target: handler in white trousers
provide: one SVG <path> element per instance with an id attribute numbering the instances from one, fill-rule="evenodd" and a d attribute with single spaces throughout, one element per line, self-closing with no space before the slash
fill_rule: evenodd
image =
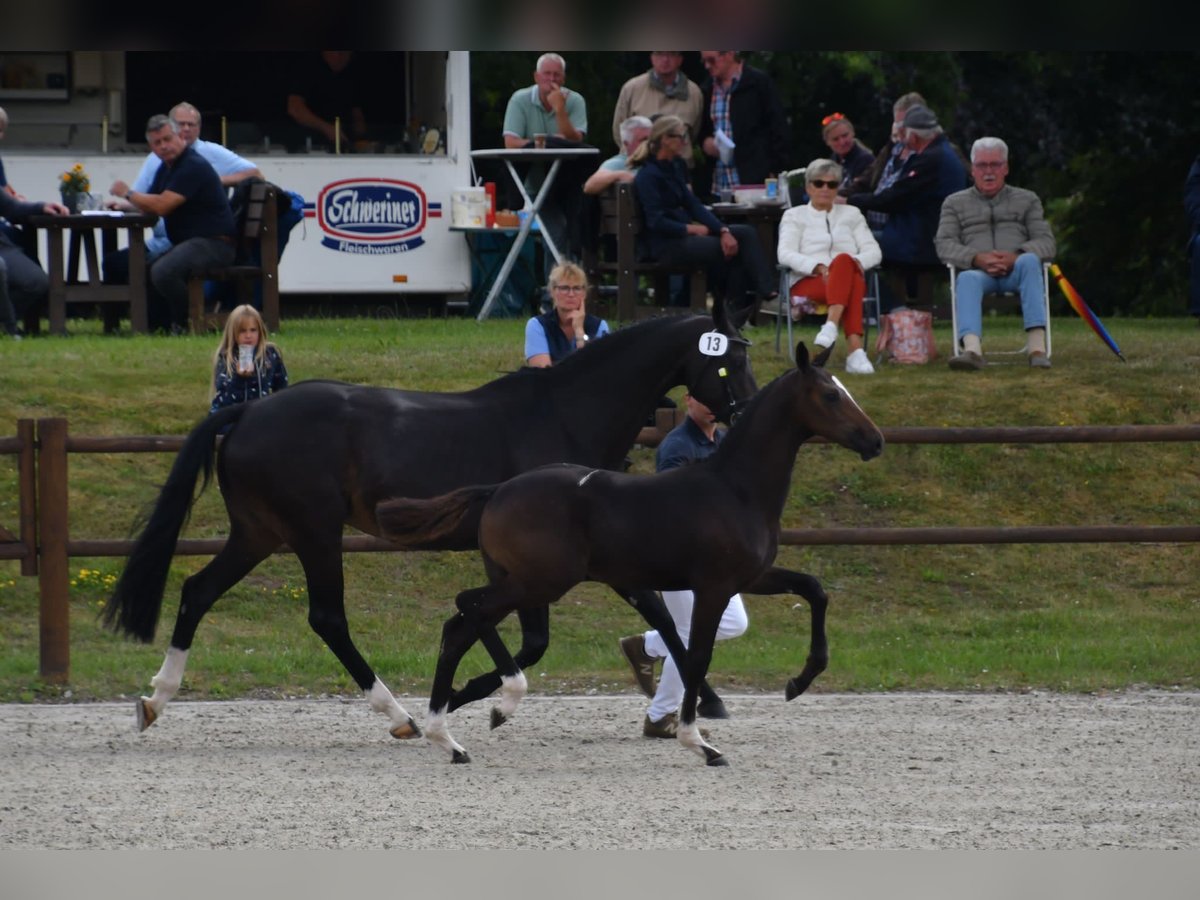
<path id="1" fill-rule="evenodd" d="M 676 738 L 678 729 L 678 711 L 684 695 L 684 684 L 675 662 L 670 656 L 665 643 L 657 631 L 621 638 L 620 646 L 631 666 L 638 685 L 651 700 L 643 725 L 644 737 Z M 684 394 L 688 417 L 665 437 L 656 452 L 656 469 L 660 472 L 699 461 L 713 454 L 725 434 L 716 428 L 716 418 L 708 408 L 689 394 Z M 691 590 L 662 592 L 663 599 L 675 623 L 679 636 L 686 648 L 689 640 L 694 594 Z M 739 636 L 747 630 L 748 620 L 741 594 L 735 594 L 729 601 L 720 621 L 716 636 L 718 641 Z M 719 701 L 711 707 L 697 709 L 700 715 L 712 718 L 723 718 L 728 715 Z M 656 686 L 654 678 L 655 662 L 664 659 L 661 677 Z"/>

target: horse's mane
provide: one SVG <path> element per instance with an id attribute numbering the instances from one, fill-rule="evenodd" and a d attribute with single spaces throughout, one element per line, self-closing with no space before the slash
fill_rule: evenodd
<path id="1" fill-rule="evenodd" d="M 727 434 L 709 458 L 714 459 L 726 457 L 735 452 L 736 445 L 741 442 L 742 436 L 748 432 L 746 424 L 758 414 L 758 407 L 764 403 L 765 399 L 782 379 L 795 375 L 798 370 L 790 367 L 756 392 L 735 422 L 728 430 Z"/>

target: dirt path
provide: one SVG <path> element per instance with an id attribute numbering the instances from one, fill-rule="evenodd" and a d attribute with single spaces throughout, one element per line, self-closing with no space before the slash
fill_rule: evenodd
<path id="1" fill-rule="evenodd" d="M 707 724 L 732 767 L 714 770 L 674 743 L 641 738 L 642 701 L 635 696 L 528 697 L 512 722 L 490 733 L 485 704 L 452 715 L 451 730 L 474 757 L 470 766 L 454 766 L 427 742 L 395 742 L 361 700 L 176 702 L 147 734 L 134 733 L 132 704 L 0 705 L 0 848 L 402 847 L 407 848 L 1200 848 L 1200 693 L 1133 692 L 1109 696 L 901 694 L 859 695 L 815 694 L 787 704 L 778 696 L 727 696 L 733 720 Z M 422 720 L 423 700 L 402 697 L 406 707 Z"/>

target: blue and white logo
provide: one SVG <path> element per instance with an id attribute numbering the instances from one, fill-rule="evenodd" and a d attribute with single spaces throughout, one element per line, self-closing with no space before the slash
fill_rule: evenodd
<path id="1" fill-rule="evenodd" d="M 361 178 L 333 182 L 321 189 L 316 206 L 318 223 L 324 234 L 322 245 L 340 252 L 359 254 L 386 254 L 410 251 L 422 245 L 428 216 L 437 217 L 441 215 L 441 204 L 434 204 L 438 209 L 431 209 L 423 190 L 414 183 L 391 179 Z"/>

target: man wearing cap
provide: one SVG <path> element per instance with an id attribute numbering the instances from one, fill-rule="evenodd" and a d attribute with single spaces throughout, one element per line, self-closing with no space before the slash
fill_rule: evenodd
<path id="1" fill-rule="evenodd" d="M 862 209 L 887 213 L 888 217 L 879 236 L 884 265 L 937 266 L 939 261 L 934 244 L 942 204 L 946 197 L 967 185 L 966 173 L 932 111 L 920 104 L 908 108 L 903 120 L 903 139 L 910 153 L 899 174 L 890 186 L 876 193 L 854 193 L 843 200 Z M 844 202 L 839 196 L 834 202 Z"/>
<path id="2" fill-rule="evenodd" d="M 951 357 L 950 368 L 961 370 L 978 370 L 986 365 L 981 351 L 982 299 L 986 292 L 1016 291 L 1020 294 L 1030 367 L 1050 368 L 1050 361 L 1046 352 L 1044 291 L 1042 262 L 1053 258 L 1057 246 L 1039 199 L 1035 192 L 1005 184 L 1008 171 L 1008 146 L 996 136 L 977 139 L 970 150 L 974 187 L 952 194 L 943 202 L 935 244 L 941 261 L 960 270 L 956 277 L 955 292 L 959 339 L 964 353 Z"/>

